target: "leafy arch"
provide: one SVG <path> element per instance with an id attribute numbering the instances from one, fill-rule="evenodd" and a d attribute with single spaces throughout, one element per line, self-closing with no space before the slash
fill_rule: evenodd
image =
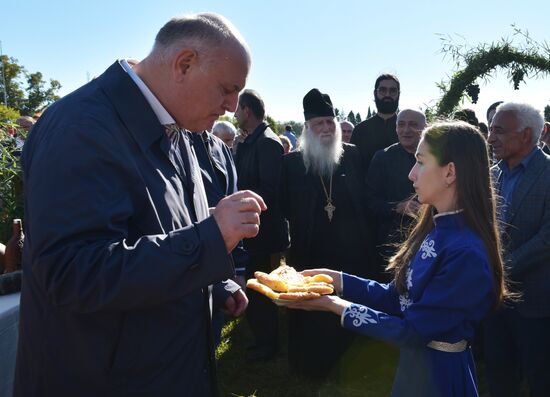
<path id="1" fill-rule="evenodd" d="M 519 84 L 528 77 L 544 77 L 550 73 L 550 49 L 546 42 L 540 44 L 532 40 L 527 33 L 523 33 L 520 29 L 515 29 L 516 33 L 523 36 L 526 40 L 526 44 L 520 47 L 515 47 L 510 40 L 505 40 L 489 45 L 484 44 L 472 49 L 465 50 L 464 46 L 456 45 L 445 38 L 442 50 L 445 54 L 451 54 L 459 70 L 455 72 L 448 83 L 443 82 L 438 85 L 443 94 L 436 106 L 436 114 L 442 117 L 451 115 L 465 95 L 469 96 L 473 103 L 477 102 L 480 89 L 476 81 L 481 78 L 488 79 L 497 68 L 507 69 L 508 76 L 515 89 L 519 89 Z"/>

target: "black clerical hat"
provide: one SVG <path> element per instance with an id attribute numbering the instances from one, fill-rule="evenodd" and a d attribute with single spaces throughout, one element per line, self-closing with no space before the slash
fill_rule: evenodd
<path id="1" fill-rule="evenodd" d="M 303 99 L 304 115 L 306 121 L 312 118 L 319 117 L 335 117 L 334 111 L 330 97 L 326 94 L 322 94 L 318 89 L 314 88 L 307 93 Z"/>

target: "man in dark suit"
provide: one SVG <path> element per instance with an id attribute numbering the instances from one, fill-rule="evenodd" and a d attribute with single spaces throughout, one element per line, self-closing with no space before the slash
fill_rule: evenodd
<path id="1" fill-rule="evenodd" d="M 125 60 L 117 61 L 97 78 L 50 107 L 31 131 L 23 153 L 26 238 L 23 256 L 24 276 L 21 301 L 21 318 L 15 390 L 15 396 L 217 396 L 210 322 L 210 285 L 232 277 L 235 269 L 228 254 L 242 238 L 257 234 L 259 214 L 266 204 L 253 192 L 240 192 L 222 199 L 209 215 L 208 203 L 189 132 L 209 129 L 220 114 L 234 110 L 249 71 L 250 57 L 247 45 L 230 22 L 217 14 L 200 14 L 172 19 L 158 32 L 152 52 L 141 62 L 131 65 Z M 234 314 L 244 311 L 247 299 L 240 289 L 224 301 Z"/>
<path id="2" fill-rule="evenodd" d="M 490 393 L 494 396 L 519 396 L 523 377 L 527 382 L 531 396 L 548 396 L 550 391 L 550 285 L 550 160 L 537 146 L 544 124 L 542 114 L 530 105 L 514 103 L 504 103 L 498 106 L 492 121 L 488 140 L 499 163 L 492 168 L 497 190 L 502 199 L 498 214 L 501 224 L 507 273 L 512 283 L 511 288 L 521 293 L 520 299 L 500 309 L 488 318 L 485 325 L 485 355 Z"/>
<path id="3" fill-rule="evenodd" d="M 244 241 L 244 246 L 250 256 L 250 264 L 246 272 L 247 279 L 254 277 L 254 271 L 269 272 L 279 265 L 280 253 L 289 246 L 288 227 L 282 215 L 279 204 L 279 191 L 280 175 L 283 158 L 283 147 L 279 138 L 264 121 L 265 109 L 263 101 L 257 92 L 247 89 L 240 94 L 235 117 L 240 127 L 247 135 L 245 140 L 237 146 L 236 163 L 239 189 L 253 190 L 264 199 L 268 209 L 260 216 L 261 224 L 258 236 Z M 249 355 L 250 360 L 264 360 L 272 358 L 278 349 L 278 334 L 277 307 L 266 297 L 254 291 L 250 291 L 249 296 L 250 301 L 247 313 L 247 319 L 255 339 Z"/>
<path id="4" fill-rule="evenodd" d="M 298 270 L 328 267 L 368 277 L 372 243 L 367 231 L 365 195 L 365 178 L 358 149 L 353 145 L 342 143 L 340 124 L 336 120 L 330 97 L 313 88 L 303 99 L 305 122 L 299 151 L 290 153 L 284 158 L 281 182 L 281 205 L 285 216 L 289 222 L 291 244 L 286 262 Z M 289 311 L 289 363 L 293 373 L 308 377 L 323 378 L 338 368 L 346 351 L 353 340 L 353 334 L 345 330 L 325 312 Z"/>

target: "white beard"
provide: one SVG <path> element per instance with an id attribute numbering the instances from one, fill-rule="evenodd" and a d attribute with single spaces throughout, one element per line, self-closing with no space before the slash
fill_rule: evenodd
<path id="1" fill-rule="evenodd" d="M 336 167 L 340 162 L 343 152 L 341 126 L 336 122 L 334 136 L 329 140 L 325 138 L 323 140 L 312 131 L 309 127 L 305 126 L 300 139 L 300 150 L 302 153 L 306 172 L 316 173 L 322 176 L 330 177 Z"/>

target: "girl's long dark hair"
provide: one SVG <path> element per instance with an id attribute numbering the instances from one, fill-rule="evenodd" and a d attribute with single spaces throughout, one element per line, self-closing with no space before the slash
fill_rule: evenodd
<path id="1" fill-rule="evenodd" d="M 423 132 L 422 136 L 431 153 L 437 160 L 439 165 L 443 166 L 453 162 L 456 170 L 456 194 L 457 208 L 462 209 L 466 223 L 482 240 L 486 248 L 493 275 L 496 292 L 495 306 L 499 305 L 508 294 L 503 268 L 503 262 L 501 252 L 501 245 L 496 218 L 496 203 L 490 171 L 488 149 L 485 140 L 476 128 L 464 122 L 445 122 L 432 125 Z M 406 272 L 409 265 L 424 239 L 434 226 L 433 216 L 434 208 L 430 205 L 423 205 L 415 225 L 408 238 L 390 260 L 387 269 L 394 272 L 397 291 L 402 294 L 406 292 Z"/>

